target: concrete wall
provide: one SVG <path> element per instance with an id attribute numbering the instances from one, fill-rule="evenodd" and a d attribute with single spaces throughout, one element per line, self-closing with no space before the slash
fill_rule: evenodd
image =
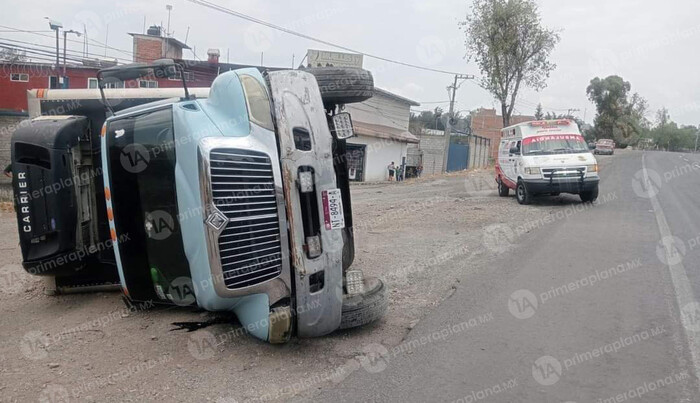
<path id="1" fill-rule="evenodd" d="M 383 181 L 388 180 L 388 171 L 387 167 L 392 161 L 398 166 L 401 162 L 403 157 L 407 156 L 407 143 L 360 135 L 347 140 L 350 144 L 362 144 L 366 145 L 365 152 L 365 181 Z"/>
<path id="2" fill-rule="evenodd" d="M 469 154 L 470 152 L 469 159 L 468 169 L 480 168 L 484 168 L 488 166 L 490 162 L 490 157 L 489 142 L 485 139 L 475 137 L 471 136 L 469 140 L 469 147 L 470 145 Z"/>
<path id="3" fill-rule="evenodd" d="M 440 174 L 442 171 L 444 152 L 445 136 L 420 135 L 419 137 L 420 141 L 419 148 L 422 153 L 423 171 L 423 175 L 427 175 Z"/>

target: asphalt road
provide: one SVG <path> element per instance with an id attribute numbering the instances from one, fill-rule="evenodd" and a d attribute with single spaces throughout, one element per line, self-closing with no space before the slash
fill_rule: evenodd
<path id="1" fill-rule="evenodd" d="M 538 199 L 544 214 L 537 220 L 523 220 L 516 216 L 502 218 L 502 223 L 484 229 L 483 246 L 494 256 L 489 262 L 464 274 L 452 296 L 431 311 L 410 332 L 400 346 L 388 348 L 380 344 L 367 345 L 358 359 L 363 367 L 339 383 L 321 391 L 311 399 L 326 401 L 421 401 L 634 402 L 700 402 L 697 373 L 700 326 L 700 306 L 694 300 L 700 293 L 700 202 L 700 160 L 699 156 L 657 152 L 622 152 L 610 157 L 599 157 L 602 178 L 599 202 L 593 206 L 581 204 L 576 196 Z"/>

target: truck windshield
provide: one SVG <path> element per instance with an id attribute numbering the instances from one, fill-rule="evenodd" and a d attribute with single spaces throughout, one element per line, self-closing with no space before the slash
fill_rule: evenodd
<path id="1" fill-rule="evenodd" d="M 523 155 L 542 155 L 557 154 L 576 153 L 589 152 L 587 145 L 581 135 L 544 135 L 525 138 L 523 141 Z"/>
<path id="2" fill-rule="evenodd" d="M 128 240 L 119 242 L 119 250 L 128 290 L 132 299 L 171 299 L 166 296 L 173 281 L 184 276 L 189 276 L 189 269 L 184 251 L 179 222 L 175 182 L 175 146 L 171 107 L 111 121 L 106 135 L 109 153 L 110 187 L 117 233 L 120 237 L 128 236 Z"/>

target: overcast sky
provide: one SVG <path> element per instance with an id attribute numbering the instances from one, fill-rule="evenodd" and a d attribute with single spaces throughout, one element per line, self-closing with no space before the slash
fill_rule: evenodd
<path id="1" fill-rule="evenodd" d="M 544 25 L 561 31 L 561 40 L 552 57 L 557 67 L 548 82 L 548 87 L 540 92 L 526 90 L 519 98 L 516 111 L 531 115 L 539 101 L 547 111 L 565 112 L 570 108 L 581 110 L 575 113 L 591 122 L 596 110 L 587 99 L 585 90 L 592 77 L 618 74 L 631 83 L 633 92 L 638 92 L 650 102 L 650 120 L 655 110 L 663 106 L 669 108 L 672 119 L 682 124 L 700 124 L 700 51 L 700 0 L 538 0 Z M 367 53 L 438 69 L 481 75 L 476 65 L 465 60 L 464 35 L 457 25 L 470 10 L 471 0 L 358 0 L 354 1 L 316 0 L 283 1 L 237 0 L 211 0 L 228 8 L 316 37 Z M 334 50 L 329 47 L 222 14 L 184 0 L 125 1 L 79 0 L 25 0 L 4 6 L 0 24 L 27 30 L 47 30 L 46 16 L 61 21 L 65 27 L 80 30 L 86 24 L 90 38 L 104 43 L 108 25 L 108 45 L 131 52 L 131 38 L 126 32 L 143 32 L 144 16 L 147 24 L 167 24 L 166 3 L 173 6 L 170 29 L 183 42 L 189 26 L 188 45 L 195 47 L 199 57 L 205 60 L 207 48 L 219 48 L 224 62 L 228 51 L 230 63 L 258 64 L 264 51 L 264 65 L 291 67 L 293 56 L 297 66 L 309 48 Z M 448 99 L 446 88 L 452 80 L 451 76 L 391 64 L 366 57 L 364 66 L 374 73 L 376 85 L 423 103 L 418 109 L 431 109 L 438 105 L 447 109 L 447 103 L 434 104 Z M 473 83 L 467 82 L 458 90 L 456 110 L 463 111 L 496 106 L 492 96 Z M 52 38 L 36 35 L 11 33 L 0 27 L 0 38 L 10 38 L 53 46 Z M 130 59 L 130 54 L 107 50 L 108 56 Z M 89 52 L 103 54 L 105 50 L 92 45 Z M 83 50 L 79 43 L 71 43 L 68 49 Z"/>

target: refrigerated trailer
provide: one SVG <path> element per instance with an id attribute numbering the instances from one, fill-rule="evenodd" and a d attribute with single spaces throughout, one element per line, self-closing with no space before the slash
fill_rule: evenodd
<path id="1" fill-rule="evenodd" d="M 31 90 L 28 107 L 33 119 L 15 132 L 12 139 L 13 181 L 24 266 L 30 273 L 54 278 L 56 291 L 118 286 L 128 301 L 144 301 L 198 307 L 212 311 L 233 311 L 252 335 L 271 342 L 285 342 L 293 332 L 302 337 L 322 336 L 340 328 L 362 325 L 380 318 L 388 308 L 384 283 L 352 268 L 354 239 L 344 140 L 353 135 L 351 117 L 342 111 L 345 103 L 362 101 L 373 95 L 372 75 L 361 69 L 326 68 L 262 72 L 250 67 L 218 75 L 210 88 L 180 89 L 105 89 L 110 80 L 132 80 L 148 74 L 183 75 L 181 67 L 167 60 L 148 65 L 137 64 L 101 70 L 98 74 L 99 90 Z"/>

